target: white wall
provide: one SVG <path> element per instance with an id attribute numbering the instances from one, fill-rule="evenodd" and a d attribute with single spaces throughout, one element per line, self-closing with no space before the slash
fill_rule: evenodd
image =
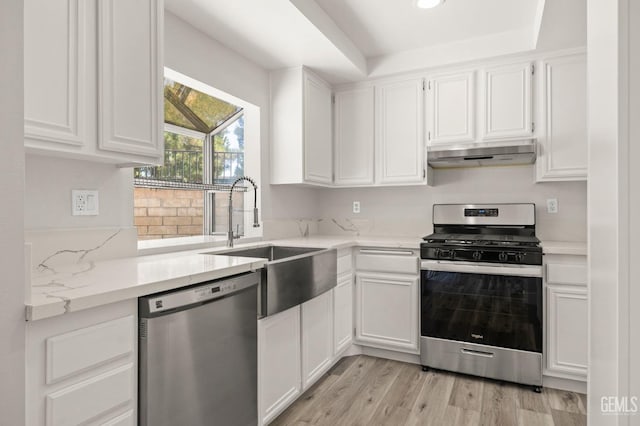
<path id="1" fill-rule="evenodd" d="M 38 229 L 116 227 L 133 227 L 133 172 L 131 168 L 119 169 L 113 165 L 83 161 L 32 155 L 26 155 L 26 164 L 25 228 L 31 230 Z M 99 191 L 99 216 L 71 216 L 71 189 L 94 189 Z"/>
<path id="2" fill-rule="evenodd" d="M 638 222 L 640 178 L 637 168 L 640 157 L 638 146 L 640 105 L 640 34 L 637 28 L 640 23 L 640 7 L 636 0 L 620 0 L 610 1 L 588 0 L 588 40 L 589 164 L 590 178 L 588 192 L 589 237 L 589 321 L 590 337 L 589 348 L 588 409 L 589 423 L 595 425 L 639 425 L 640 414 L 602 413 L 601 398 L 636 398 L 636 411 L 640 402 L 640 370 L 637 365 L 640 354 L 640 316 L 637 311 L 640 300 L 640 255 L 637 242 L 640 237 Z"/>
<path id="3" fill-rule="evenodd" d="M 270 173 L 269 166 L 270 161 L 269 140 L 270 131 L 269 124 L 269 76 L 267 71 L 259 66 L 197 30 L 179 18 L 167 11 L 165 15 L 165 63 L 167 67 L 193 78 L 254 105 L 260 109 L 261 121 L 260 135 L 261 141 L 261 219 L 265 220 L 286 218 L 313 217 L 315 212 L 315 201 L 312 189 L 268 185 Z"/>
<path id="4" fill-rule="evenodd" d="M 586 184 L 582 182 L 547 183 L 533 184 L 533 166 L 516 166 L 511 167 L 469 168 L 438 170 L 434 171 L 434 187 L 410 187 L 343 189 L 323 190 L 319 198 L 319 211 L 323 220 L 322 229 L 328 229 L 324 224 L 334 219 L 340 221 L 346 217 L 357 223 L 369 220 L 377 223 L 361 225 L 365 234 L 423 236 L 432 231 L 432 205 L 436 203 L 504 203 L 519 202 L 536 204 L 537 236 L 543 240 L 586 241 L 587 220 L 586 215 Z M 546 214 L 546 198 L 557 198 L 559 202 L 559 214 Z M 352 213 L 352 201 L 361 201 L 361 213 L 357 215 Z"/>
<path id="5" fill-rule="evenodd" d="M 23 203 L 24 181 L 23 114 L 23 0 L 2 0 L 0 5 L 0 67 L 2 74 L 0 81 L 0 144 L 2 151 L 0 158 L 0 197 L 2 204 L 0 211 L 0 268 L 2 279 L 0 286 L 0 425 L 23 425 L 25 420 L 25 337 L 24 304 Z"/>

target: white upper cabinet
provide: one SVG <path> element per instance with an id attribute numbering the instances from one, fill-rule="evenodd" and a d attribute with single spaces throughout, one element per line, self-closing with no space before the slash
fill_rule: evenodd
<path id="1" fill-rule="evenodd" d="M 25 0 L 25 49 L 24 53 L 25 95 L 25 144 L 27 151 L 122 164 L 162 164 L 164 151 L 162 78 L 163 72 L 163 1 L 143 0 L 133 2 L 60 0 Z"/>
<path id="2" fill-rule="evenodd" d="M 380 84 L 376 88 L 375 138 L 376 142 L 376 182 L 383 185 L 419 184 L 426 182 L 426 171 L 424 151 L 424 79 L 410 79 L 389 83 Z"/>
<path id="3" fill-rule="evenodd" d="M 335 181 L 335 185 L 370 185 L 374 183 L 374 87 L 340 91 L 335 93 L 334 119 Z"/>
<path id="4" fill-rule="evenodd" d="M 331 89 L 325 82 L 304 67 L 276 70 L 271 73 L 272 136 L 271 141 L 271 184 L 295 184 L 304 183 L 326 185 L 331 184 L 333 175 L 332 134 L 332 112 Z"/>
<path id="5" fill-rule="evenodd" d="M 429 145 L 473 142 L 475 138 L 475 71 L 437 76 L 429 78 L 427 94 L 428 140 Z"/>
<path id="6" fill-rule="evenodd" d="M 163 16 L 163 9 L 158 7 L 155 0 L 121 2 L 116 0 L 100 0 L 98 16 L 98 86 L 99 148 L 103 150 L 154 157 L 162 155 L 163 144 L 157 142 L 163 138 L 163 74 L 157 70 L 163 70 L 161 35 Z"/>
<path id="7" fill-rule="evenodd" d="M 24 6 L 24 91 L 25 137 L 34 144 L 50 143 L 53 148 L 56 144 L 79 147 L 85 143 L 86 133 L 85 113 L 86 109 L 85 87 L 86 75 L 86 57 L 85 0 L 25 0 Z"/>
<path id="8" fill-rule="evenodd" d="M 533 130 L 532 121 L 532 76 L 533 68 L 531 62 L 495 67 L 485 69 L 483 73 L 483 88 L 482 92 L 484 96 L 482 104 L 483 112 L 482 139 L 487 140 L 526 137 L 532 137 Z"/>
<path id="9" fill-rule="evenodd" d="M 579 54 L 546 59 L 540 62 L 540 81 L 538 94 L 540 99 L 539 116 L 540 128 L 537 165 L 537 181 L 576 180 L 587 180 L 587 127 L 586 114 L 587 106 L 586 87 L 586 55 Z"/>

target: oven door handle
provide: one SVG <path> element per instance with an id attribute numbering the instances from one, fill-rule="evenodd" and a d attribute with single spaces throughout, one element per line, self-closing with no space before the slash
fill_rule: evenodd
<path id="1" fill-rule="evenodd" d="M 469 262 L 453 261 L 421 260 L 421 270 L 461 273 L 467 273 L 491 275 L 517 276 L 522 277 L 535 277 L 542 278 L 542 265 L 502 265 L 498 266 L 485 263 L 481 264 Z"/>
<path id="2" fill-rule="evenodd" d="M 463 354 L 483 357 L 489 358 L 493 358 L 494 357 L 494 353 L 490 352 L 481 351 L 463 348 L 459 351 Z"/>

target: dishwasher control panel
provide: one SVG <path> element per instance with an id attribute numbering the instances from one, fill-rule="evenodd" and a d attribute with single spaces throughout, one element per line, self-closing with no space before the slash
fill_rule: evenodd
<path id="1" fill-rule="evenodd" d="M 184 290 L 180 290 L 143 297 L 139 298 L 139 312 L 140 316 L 151 315 L 183 308 L 187 306 L 221 298 L 258 284 L 261 276 L 257 273 L 250 273 L 215 281 L 207 282 L 201 284 Z"/>

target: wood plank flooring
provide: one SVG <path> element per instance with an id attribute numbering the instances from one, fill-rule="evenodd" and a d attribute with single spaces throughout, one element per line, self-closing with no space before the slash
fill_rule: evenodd
<path id="1" fill-rule="evenodd" d="M 544 388 L 541 394 L 537 394 L 528 387 L 437 371 L 422 372 L 421 366 L 361 355 L 344 358 L 275 420 L 270 424 L 274 426 L 328 425 L 335 426 L 381 425 L 390 426 L 412 425 L 454 426 L 458 425 L 501 426 L 575 426 L 586 425 L 586 412 L 583 395 L 575 393 Z"/>

